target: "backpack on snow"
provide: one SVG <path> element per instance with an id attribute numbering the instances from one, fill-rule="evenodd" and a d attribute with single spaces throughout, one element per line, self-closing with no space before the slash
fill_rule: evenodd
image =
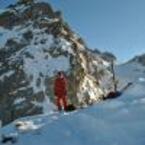
<path id="1" fill-rule="evenodd" d="M 67 106 L 65 110 L 67 112 L 73 111 L 77 109 L 75 105 L 71 104 L 67 105 Z"/>

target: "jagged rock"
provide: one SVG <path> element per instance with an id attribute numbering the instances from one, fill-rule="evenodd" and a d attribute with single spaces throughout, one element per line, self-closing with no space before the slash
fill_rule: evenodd
<path id="1" fill-rule="evenodd" d="M 69 102 L 78 105 L 92 104 L 92 103 L 103 99 L 104 91 L 101 85 L 102 81 L 102 76 L 108 76 L 110 75 L 105 65 L 105 62 L 100 55 L 96 55 L 88 49 L 83 39 L 74 33 L 66 22 L 61 17 L 58 12 L 54 12 L 49 4 L 45 3 L 34 3 L 28 4 L 26 5 L 19 3 L 7 9 L 4 13 L 0 14 L 0 23 L 1 37 L 4 41 L 0 45 L 0 95 L 0 118 L 2 118 L 3 124 L 5 124 L 19 117 L 43 112 L 43 104 L 49 97 L 49 101 L 54 103 L 55 99 L 53 91 L 53 85 L 56 72 L 60 70 L 64 71 L 68 79 L 68 90 Z M 18 20 L 11 22 L 11 18 Z"/>

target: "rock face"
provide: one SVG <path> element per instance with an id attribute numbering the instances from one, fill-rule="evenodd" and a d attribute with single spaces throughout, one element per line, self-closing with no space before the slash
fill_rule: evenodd
<path id="1" fill-rule="evenodd" d="M 105 62 L 99 55 L 94 55 L 86 46 L 82 39 L 72 31 L 67 23 L 62 18 L 60 12 L 54 12 L 49 4 L 45 3 L 35 3 L 32 1 L 27 2 L 23 1 L 9 7 L 4 12 L 0 14 L 0 119 L 6 124 L 15 119 L 23 116 L 41 113 L 52 109 L 52 105 L 55 101 L 53 91 L 53 83 L 57 71 L 64 71 L 68 79 L 68 91 L 69 101 L 78 105 L 82 105 L 92 103 L 92 102 L 101 100 L 104 93 L 101 83 L 101 80 L 104 75 L 108 76 L 108 73 Z M 47 104 L 50 109 L 46 110 L 44 108 L 47 99 Z"/>

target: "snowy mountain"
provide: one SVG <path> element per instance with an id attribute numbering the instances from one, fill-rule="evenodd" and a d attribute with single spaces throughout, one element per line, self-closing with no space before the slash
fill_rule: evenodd
<path id="1" fill-rule="evenodd" d="M 144 92 L 145 84 L 145 70 L 144 66 L 134 61 L 116 67 L 117 76 L 119 80 L 119 89 L 122 89 L 127 82 L 132 82 L 132 85 L 124 91 L 124 93 L 118 98 L 111 100 L 103 101 L 92 106 L 84 109 L 80 109 L 74 112 L 70 113 L 53 113 L 23 118 L 17 120 L 5 127 L 0 130 L 0 133 L 5 135 L 14 137 L 16 139 L 13 145 L 25 145 L 26 143 L 32 145 L 37 145 L 41 144 L 46 145 L 83 145 L 145 145 L 145 139 L 144 135 L 145 129 L 145 90 Z M 17 123 L 22 124 L 22 126 L 16 126 Z"/>
<path id="2" fill-rule="evenodd" d="M 144 67 L 145 65 L 145 54 L 141 54 L 143 55 L 139 55 L 135 57 L 131 60 L 128 62 L 136 62 L 142 64 Z"/>
<path id="3" fill-rule="evenodd" d="M 106 90 L 103 87 L 103 78 L 110 78 L 111 74 L 107 69 L 108 62 L 104 60 L 101 56 L 92 54 L 82 39 L 82 38 L 72 31 L 68 24 L 62 18 L 61 12 L 53 10 L 49 4 L 44 2 L 35 2 L 32 0 L 22 0 L 14 5 L 11 5 L 6 9 L 0 12 L 0 95 L 0 117 L 3 123 L 6 124 L 15 119 L 20 117 L 51 111 L 56 107 L 53 104 L 55 100 L 53 92 L 53 83 L 57 71 L 64 71 L 69 81 L 68 91 L 69 101 L 78 105 L 83 105 L 101 100 Z"/>
<path id="4" fill-rule="evenodd" d="M 119 86 L 122 86 L 123 88 L 123 84 L 128 83 L 126 82 L 140 83 L 138 84 L 143 83 L 144 83 L 145 79 L 145 70 L 144 63 L 145 59 L 144 55 L 140 55 L 142 56 L 137 56 L 132 59 L 126 63 L 123 64 L 116 67 L 116 73 L 119 74 Z"/>

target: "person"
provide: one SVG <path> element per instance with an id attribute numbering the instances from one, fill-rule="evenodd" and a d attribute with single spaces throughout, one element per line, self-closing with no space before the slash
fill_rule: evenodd
<path id="1" fill-rule="evenodd" d="M 59 71 L 61 72 L 58 72 L 57 76 L 54 83 L 54 93 L 56 97 L 56 104 L 58 108 L 59 111 L 61 111 L 63 107 L 64 110 L 68 109 L 67 108 L 67 81 L 65 76 L 63 72 Z"/>

